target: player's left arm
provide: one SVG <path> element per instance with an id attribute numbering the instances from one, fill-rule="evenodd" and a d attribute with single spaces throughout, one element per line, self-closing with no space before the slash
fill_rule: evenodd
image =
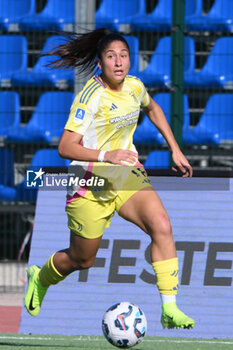
<path id="1" fill-rule="evenodd" d="M 191 166 L 188 161 L 184 155 L 181 151 L 175 139 L 171 129 L 163 112 L 159 105 L 150 97 L 150 101 L 148 105 L 144 107 L 144 111 L 152 122 L 162 134 L 167 142 L 171 150 L 173 160 L 177 167 L 182 173 L 184 177 L 192 177 L 193 171 Z M 174 166 L 173 169 L 174 171 L 178 171 Z"/>

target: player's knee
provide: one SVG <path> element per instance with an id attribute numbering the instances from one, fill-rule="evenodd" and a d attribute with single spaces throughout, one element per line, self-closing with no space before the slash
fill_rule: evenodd
<path id="1" fill-rule="evenodd" d="M 88 269 L 92 267 L 94 263 L 95 259 L 96 258 L 90 258 L 88 259 L 84 259 L 80 260 L 79 265 L 81 270 L 84 269 Z"/>
<path id="2" fill-rule="evenodd" d="M 75 270 L 81 270 L 88 269 L 93 266 L 95 259 L 95 257 L 90 257 L 92 258 L 86 257 L 82 258 L 80 257 L 76 257 L 72 259 L 72 263 L 74 271 Z"/>
<path id="3" fill-rule="evenodd" d="M 158 214 L 155 218 L 151 220 L 149 229 L 151 237 L 155 240 L 162 239 L 169 239 L 172 235 L 172 230 L 170 221 L 168 216 L 169 215 L 161 213 L 163 214 Z"/>

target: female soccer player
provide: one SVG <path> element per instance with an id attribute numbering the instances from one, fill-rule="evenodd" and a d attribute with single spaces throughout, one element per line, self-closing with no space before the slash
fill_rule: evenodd
<path id="1" fill-rule="evenodd" d="M 105 29 L 99 29 L 81 35 L 73 34 L 67 42 L 48 53 L 50 55 L 59 55 L 60 59 L 53 62 L 54 67 L 81 68 L 82 72 L 90 72 L 97 66 L 103 73 L 94 76 L 88 81 L 83 89 L 76 97 L 71 108 L 71 112 L 59 144 L 59 154 L 63 157 L 73 160 L 71 172 L 78 176 L 82 173 L 87 180 L 88 175 L 100 172 L 109 181 L 104 191 L 94 188 L 88 189 L 74 184 L 68 190 L 66 211 L 68 216 L 68 226 L 70 230 L 70 244 L 69 248 L 57 252 L 51 256 L 41 269 L 35 265 L 30 267 L 27 273 L 28 277 L 28 286 L 25 298 L 25 306 L 31 315 L 36 316 L 40 311 L 41 304 L 48 287 L 59 282 L 74 271 L 90 268 L 94 262 L 104 230 L 109 225 L 115 209 L 121 217 L 136 224 L 151 237 L 151 255 L 152 265 L 157 278 L 157 286 L 161 296 L 162 304 L 162 311 L 161 322 L 163 327 L 172 328 L 193 328 L 195 321 L 180 311 L 176 304 L 176 297 L 178 285 L 178 261 L 170 223 L 168 215 L 159 197 L 151 185 L 143 166 L 138 162 L 138 154 L 133 143 L 133 134 L 135 130 L 141 107 L 165 138 L 171 150 L 174 163 L 183 174 L 183 177 L 192 176 L 192 168 L 178 146 L 162 110 L 148 94 L 142 82 L 135 77 L 127 75 L 130 67 L 130 56 L 129 47 L 126 40 L 117 33 L 112 33 Z M 129 169 L 125 177 L 125 169 Z"/>

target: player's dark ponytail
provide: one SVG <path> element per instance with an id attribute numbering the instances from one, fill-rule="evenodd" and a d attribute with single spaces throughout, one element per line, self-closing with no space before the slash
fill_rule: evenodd
<path id="1" fill-rule="evenodd" d="M 111 32 L 105 28 L 100 28 L 83 34 L 71 33 L 65 33 L 66 41 L 65 43 L 60 45 L 45 53 L 41 56 L 59 56 L 59 60 L 58 58 L 47 65 L 54 68 L 79 68 L 79 72 L 84 72 L 89 73 L 93 72 L 96 67 L 97 61 L 97 57 L 101 59 L 101 55 L 103 51 L 111 42 L 116 40 L 124 42 L 129 50 L 129 47 L 127 41 L 120 34 Z"/>

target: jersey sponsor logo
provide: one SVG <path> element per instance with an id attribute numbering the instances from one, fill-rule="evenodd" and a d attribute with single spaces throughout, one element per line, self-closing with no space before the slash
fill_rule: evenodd
<path id="1" fill-rule="evenodd" d="M 118 108 L 113 102 L 109 110 L 111 111 Z"/>
<path id="2" fill-rule="evenodd" d="M 74 120 L 77 124 L 77 122 L 79 123 L 81 119 L 82 121 L 85 115 L 85 110 L 84 110 L 80 108 L 78 108 L 75 115 Z"/>

